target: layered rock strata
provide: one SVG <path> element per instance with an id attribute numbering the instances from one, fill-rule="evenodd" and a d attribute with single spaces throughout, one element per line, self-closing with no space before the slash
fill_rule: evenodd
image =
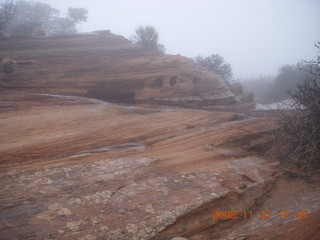
<path id="1" fill-rule="evenodd" d="M 271 163 L 263 157 L 268 145 L 273 139 L 271 132 L 275 126 L 273 122 L 266 118 L 255 119 L 232 113 L 224 113 L 182 109 L 150 109 L 134 107 L 121 107 L 97 100 L 75 97 L 68 97 L 43 94 L 25 94 L 1 93 L 0 136 L 0 239 L 149 239 L 170 239 L 176 236 L 189 237 L 221 222 L 212 219 L 214 210 L 232 210 L 238 213 L 253 208 L 262 202 L 265 195 L 271 188 L 277 176 L 277 164 Z"/>
<path id="2" fill-rule="evenodd" d="M 223 80 L 218 76 L 200 67 L 190 59 L 180 56 L 165 55 L 152 51 L 145 50 L 122 37 L 114 35 L 108 32 L 98 32 L 94 34 L 89 34 L 69 36 L 41 37 L 21 37 L 0 39 L 0 58 L 9 57 L 17 61 L 18 68 L 14 74 L 6 75 L 0 73 L 0 91 L 16 91 L 84 96 L 105 100 L 109 102 L 131 103 L 142 102 L 151 102 L 190 107 L 228 105 L 236 103 L 233 94 L 227 89 Z"/>

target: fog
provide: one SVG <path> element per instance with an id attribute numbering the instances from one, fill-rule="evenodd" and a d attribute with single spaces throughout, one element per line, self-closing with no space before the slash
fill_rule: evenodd
<path id="1" fill-rule="evenodd" d="M 89 12 L 87 22 L 77 26 L 81 32 L 90 32 L 96 30 L 110 29 L 112 33 L 129 38 L 133 35 L 135 28 L 140 25 L 153 25 L 160 34 L 160 43 L 165 45 L 168 54 L 180 54 L 192 58 L 199 54 L 208 55 L 217 53 L 223 56 L 232 66 L 235 78 L 249 78 L 261 75 L 276 75 L 280 66 L 287 64 L 294 64 L 303 59 L 308 60 L 313 59 L 316 55 L 315 42 L 320 39 L 320 0 L 314 0 L 214 0 L 163 0 L 159 1 L 141 0 L 41 0 L 34 0 L 40 2 L 46 2 L 63 12 L 69 7 L 85 7 Z"/>

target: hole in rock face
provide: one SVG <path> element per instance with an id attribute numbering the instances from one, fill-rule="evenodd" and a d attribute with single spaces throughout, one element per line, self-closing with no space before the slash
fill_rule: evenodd
<path id="1" fill-rule="evenodd" d="M 150 85 L 150 87 L 154 89 L 158 89 L 162 88 L 163 84 L 163 80 L 160 76 L 159 78 L 156 78 Z"/>
<path id="2" fill-rule="evenodd" d="M 170 86 L 175 86 L 177 82 L 177 77 L 175 76 L 173 77 L 171 77 L 169 82 Z"/>
<path id="3" fill-rule="evenodd" d="M 196 77 L 193 78 L 193 82 L 194 84 L 198 83 L 200 79 Z"/>
<path id="4" fill-rule="evenodd" d="M 87 97 L 98 99 L 113 103 L 126 103 L 130 104 L 135 103 L 135 94 L 129 86 L 125 84 L 121 83 L 113 82 L 115 83 L 101 84 L 97 85 L 96 87 L 92 88 L 87 91 Z"/>

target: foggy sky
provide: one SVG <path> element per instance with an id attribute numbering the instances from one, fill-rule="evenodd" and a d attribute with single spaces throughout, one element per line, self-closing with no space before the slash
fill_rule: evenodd
<path id="1" fill-rule="evenodd" d="M 40 2 L 46 2 L 65 13 L 68 7 L 85 7 L 89 12 L 87 22 L 79 25 L 79 29 L 83 32 L 108 29 L 115 34 L 130 38 L 134 33 L 134 29 L 140 25 L 153 25 L 159 33 L 161 44 L 165 45 L 168 54 L 180 54 L 192 58 L 199 54 L 208 55 L 217 53 L 223 56 L 232 66 L 235 78 L 241 78 L 256 77 L 260 75 L 275 75 L 280 67 L 285 64 L 294 64 L 302 59 L 309 60 L 314 59 L 317 53 L 314 43 L 320 39 L 320 0 L 314 0 L 187 0 L 33 0 Z"/>

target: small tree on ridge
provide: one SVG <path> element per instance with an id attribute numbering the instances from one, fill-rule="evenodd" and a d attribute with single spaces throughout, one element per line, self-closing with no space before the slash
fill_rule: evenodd
<path id="1" fill-rule="evenodd" d="M 195 56 L 195 61 L 201 66 L 207 68 L 208 70 L 217 74 L 220 76 L 229 83 L 233 75 L 232 70 L 232 68 L 230 64 L 226 62 L 222 56 L 218 54 L 213 54 L 211 55 L 206 57 L 199 55 L 196 58 Z"/>
<path id="2" fill-rule="evenodd" d="M 159 37 L 159 35 L 155 28 L 152 26 L 149 25 L 144 27 L 143 26 L 139 26 L 139 27 L 135 29 L 135 34 L 133 38 L 135 43 L 136 43 L 142 46 L 146 49 L 151 50 L 155 50 L 164 53 L 165 51 L 165 47 L 162 45 L 158 43 Z"/>

